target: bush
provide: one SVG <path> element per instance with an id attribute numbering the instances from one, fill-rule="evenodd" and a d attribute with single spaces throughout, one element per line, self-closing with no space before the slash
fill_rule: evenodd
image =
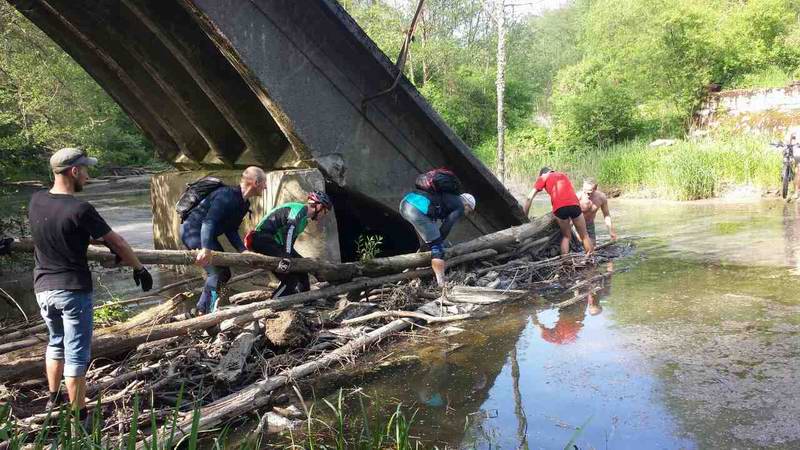
<path id="1" fill-rule="evenodd" d="M 618 188 L 633 196 L 654 196 L 679 200 L 693 200 L 717 196 L 729 185 L 751 185 L 763 189 L 778 188 L 781 163 L 780 155 L 767 146 L 767 137 L 763 138 L 720 134 L 701 140 L 681 141 L 670 147 L 650 148 L 647 140 L 632 140 L 610 146 L 566 151 L 538 147 L 533 140 L 517 137 L 521 134 L 515 131 L 509 139 L 510 165 L 513 175 L 529 178 L 535 177 L 542 166 L 546 165 L 568 173 L 575 183 L 586 177 L 595 177 L 605 188 Z"/>
<path id="2" fill-rule="evenodd" d="M 582 148 L 592 146 L 603 146 L 636 136 L 641 129 L 636 109 L 637 104 L 632 93 L 623 87 L 619 78 L 604 70 L 601 64 L 591 61 L 584 62 L 560 73 L 554 94 L 553 105 L 555 123 L 554 140 L 557 146 L 569 148 Z"/>

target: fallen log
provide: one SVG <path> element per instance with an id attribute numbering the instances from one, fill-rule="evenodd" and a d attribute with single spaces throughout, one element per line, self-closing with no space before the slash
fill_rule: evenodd
<path id="1" fill-rule="evenodd" d="M 247 252 L 241 253 L 213 252 L 212 262 L 216 265 L 234 267 L 249 267 L 270 270 L 274 270 L 282 258 Z M 197 250 L 168 250 L 134 249 L 134 253 L 143 264 L 178 265 L 195 265 Z M 295 272 L 326 274 L 332 275 L 332 279 L 340 279 L 333 275 L 340 271 L 343 277 L 348 276 L 351 272 L 354 277 L 356 268 L 349 264 L 338 264 L 311 258 L 293 258 L 290 271 Z M 108 248 L 101 246 L 89 245 L 87 252 L 87 259 L 105 264 L 114 264 L 115 256 Z M 34 248 L 33 242 L 29 240 L 17 240 L 12 243 L 11 252 L 32 252 Z"/>
<path id="2" fill-rule="evenodd" d="M 326 280 L 333 281 L 348 280 L 358 276 L 372 276 L 425 266 L 430 263 L 431 255 L 429 251 L 410 254 L 378 258 L 362 262 L 344 263 L 335 263 L 309 258 L 294 258 L 289 270 L 293 272 L 314 273 Z M 528 238 L 544 233 L 550 234 L 556 230 L 555 220 L 552 214 L 546 214 L 529 223 L 506 229 L 455 245 L 446 250 L 447 259 L 487 249 L 494 249 L 519 243 Z M 212 262 L 217 265 L 233 267 L 250 267 L 274 270 L 282 258 L 263 255 L 250 252 L 241 253 L 214 252 Z M 143 264 L 194 265 L 197 251 L 189 250 L 156 250 L 134 249 L 135 253 Z M 113 262 L 114 256 L 106 247 L 90 246 L 86 255 L 89 259 L 108 263 Z M 11 247 L 11 251 L 33 251 L 33 242 L 28 240 L 14 242 Z"/>
<path id="3" fill-rule="evenodd" d="M 461 286 L 455 286 L 447 299 L 450 301 L 458 303 L 485 304 L 491 304 L 518 299 L 526 295 L 530 295 L 530 291 L 519 290 L 495 289 L 483 287 Z"/>
<path id="4" fill-rule="evenodd" d="M 7 334 L 0 336 L 0 339 L 5 342 L 10 342 L 22 338 L 26 337 L 30 337 L 38 333 L 42 332 L 47 331 L 47 326 L 43 323 L 23 329 L 11 332 Z"/>
<path id="5" fill-rule="evenodd" d="M 186 334 L 193 330 L 210 328 L 227 319 L 236 318 L 244 322 L 258 320 L 260 310 L 278 311 L 321 298 L 339 295 L 352 291 L 365 289 L 410 278 L 431 276 L 431 269 L 427 268 L 382 277 L 362 279 L 317 290 L 304 292 L 274 300 L 266 300 L 246 305 L 222 309 L 217 312 L 186 320 L 148 327 L 139 324 L 133 327 L 124 323 L 97 333 L 92 342 L 92 357 L 112 357 L 136 348 L 141 343 Z M 5 382 L 14 381 L 27 376 L 40 374 L 44 368 L 44 344 L 0 355 L 0 381 Z M 494 250 L 488 249 L 479 252 L 461 256 L 448 262 L 452 265 L 496 255 Z M 268 298 L 272 293 L 268 291 L 259 291 L 263 297 Z"/>
<path id="6" fill-rule="evenodd" d="M 94 306 L 94 309 L 99 309 L 111 306 L 120 306 L 138 303 L 156 298 L 164 298 L 157 295 L 159 294 L 178 287 L 195 282 L 201 281 L 205 278 L 199 276 L 172 283 L 161 287 L 148 295 L 135 298 L 106 303 Z M 257 269 L 231 278 L 226 284 L 229 285 L 265 273 L 264 269 Z"/>
<path id="7" fill-rule="evenodd" d="M 310 300 L 343 294 L 350 292 L 363 290 L 372 287 L 418 277 L 429 276 L 431 272 L 430 268 L 425 268 L 377 278 L 365 278 L 332 287 L 337 289 L 330 294 L 319 296 L 309 297 Z M 230 298 L 231 303 L 249 303 L 259 301 L 266 301 L 270 299 L 272 294 L 272 290 L 262 290 L 260 291 L 253 291 L 237 294 Z M 447 267 L 452 267 L 460 264 L 478 259 L 487 258 L 496 255 L 497 252 L 491 249 L 487 249 L 474 253 L 460 256 L 446 261 Z M 306 294 L 310 296 L 313 293 L 332 288 L 326 288 L 315 291 L 308 291 L 299 295 Z M 377 280 L 385 280 L 380 282 Z"/>

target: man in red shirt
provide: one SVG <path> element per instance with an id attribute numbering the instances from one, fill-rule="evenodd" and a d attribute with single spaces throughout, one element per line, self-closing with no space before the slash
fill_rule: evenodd
<path id="1" fill-rule="evenodd" d="M 543 167 L 535 184 L 524 205 L 524 211 L 527 217 L 534 197 L 542 190 L 546 190 L 550 197 L 553 211 L 561 230 L 562 236 L 560 248 L 562 255 L 569 253 L 569 246 L 572 235 L 572 225 L 574 225 L 582 242 L 587 255 L 592 253 L 593 246 L 588 234 L 586 222 L 581 210 L 579 201 L 572 185 L 566 174 L 555 171 L 547 167 Z"/>

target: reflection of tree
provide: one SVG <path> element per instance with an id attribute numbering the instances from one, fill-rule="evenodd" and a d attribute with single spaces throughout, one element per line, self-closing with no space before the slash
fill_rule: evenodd
<path id="1" fill-rule="evenodd" d="M 520 387 L 520 369 L 517 357 L 517 350 L 516 345 L 512 348 L 510 356 L 511 362 L 511 371 L 513 386 L 513 392 L 515 404 L 515 412 L 518 422 L 517 434 L 519 440 L 518 449 L 528 449 L 527 436 L 527 419 L 522 402 Z"/>

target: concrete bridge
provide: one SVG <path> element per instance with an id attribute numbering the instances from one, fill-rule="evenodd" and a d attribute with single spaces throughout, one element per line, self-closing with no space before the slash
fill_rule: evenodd
<path id="1" fill-rule="evenodd" d="M 180 169 L 201 173 L 259 165 L 267 170 L 308 169 L 319 172 L 325 189 L 335 198 L 336 223 L 327 228 L 338 233 L 342 258 L 352 259 L 352 241 L 363 231 L 381 229 L 387 237 L 387 254 L 415 249 L 417 238 L 396 212 L 398 202 L 418 173 L 440 165 L 452 168 L 478 200 L 478 213 L 457 227 L 454 239 L 464 239 L 527 221 L 513 197 L 430 107 L 403 75 L 389 94 L 364 101 L 393 85 L 399 71 L 335 0 L 8 0 L 71 55 L 123 108 L 155 146 L 161 158 Z M 156 246 L 168 247 L 175 243 L 176 221 L 168 213 L 180 188 L 175 186 L 162 198 L 154 198 L 156 235 L 166 236 Z M 177 177 L 162 176 L 153 183 L 168 184 Z M 181 180 L 194 177 L 183 173 Z"/>

